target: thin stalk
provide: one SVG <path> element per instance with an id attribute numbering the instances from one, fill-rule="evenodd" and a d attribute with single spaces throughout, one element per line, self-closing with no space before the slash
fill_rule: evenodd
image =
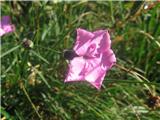
<path id="1" fill-rule="evenodd" d="M 26 90 L 23 84 L 22 85 L 22 89 L 26 96 L 28 100 L 31 104 L 38 117 L 42 120 L 42 118 L 35 106 L 30 97 L 29 96 L 29 95 Z"/>
<path id="2" fill-rule="evenodd" d="M 0 58 L 4 57 L 5 56 L 14 51 L 20 47 L 20 45 L 17 46 L 12 48 L 6 52 L 1 55 Z"/>

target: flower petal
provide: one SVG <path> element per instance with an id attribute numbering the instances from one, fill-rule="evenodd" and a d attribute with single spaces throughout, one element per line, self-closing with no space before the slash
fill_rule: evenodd
<path id="1" fill-rule="evenodd" d="M 98 52 L 103 52 L 110 48 L 111 47 L 111 43 L 110 36 L 107 30 L 99 30 L 94 32 L 95 38 L 99 36 L 101 36 L 101 39 L 97 41 L 99 41 L 99 48 L 97 48 L 98 50 Z M 94 41 L 96 41 L 95 39 Z"/>
<path id="2" fill-rule="evenodd" d="M 15 30 L 15 26 L 13 25 L 7 25 L 3 26 L 3 28 L 6 33 L 13 32 Z"/>
<path id="3" fill-rule="evenodd" d="M 9 16 L 3 16 L 1 20 L 1 23 L 2 27 L 11 23 L 10 18 Z"/>
<path id="4" fill-rule="evenodd" d="M 94 32 L 94 36 L 91 41 L 90 44 L 90 46 L 93 46 L 94 44 L 95 48 L 94 50 L 91 54 L 88 50 L 87 53 L 89 56 L 94 56 L 101 53 L 102 52 L 104 52 L 99 50 L 102 46 L 103 47 L 102 45 L 101 47 L 101 44 L 104 40 L 105 42 L 104 36 L 106 33 L 107 32 L 103 30 L 99 30 L 101 31 Z M 89 48 L 90 48 L 90 47 L 89 46 Z"/>
<path id="5" fill-rule="evenodd" d="M 12 32 L 15 30 L 15 26 L 11 24 L 10 17 L 8 16 L 3 16 L 1 20 L 0 27 L 0 36 L 1 36 L 7 33 Z"/>
<path id="6" fill-rule="evenodd" d="M 103 67 L 103 68 L 108 70 L 111 69 L 112 66 L 116 63 L 116 59 L 115 55 L 111 49 L 109 49 L 105 52 L 104 52 L 101 60 L 101 64 Z"/>
<path id="7" fill-rule="evenodd" d="M 106 50 L 110 49 L 111 43 L 110 37 L 108 33 L 108 31 L 104 30 L 100 30 L 98 31 L 92 33 L 94 33 L 94 37 L 91 39 L 90 44 L 85 55 L 86 56 L 91 57 L 95 57 L 101 53 L 105 52 Z"/>
<path id="8" fill-rule="evenodd" d="M 78 81 L 80 81 L 84 79 L 84 73 L 83 75 L 84 71 L 85 65 L 86 64 L 84 59 L 82 58 L 84 57 L 75 57 L 74 59 L 70 61 L 68 71 L 67 76 L 65 80 L 65 82 Z"/>
<path id="9" fill-rule="evenodd" d="M 85 76 L 85 80 L 87 81 L 92 85 L 98 89 L 100 89 L 101 86 L 105 76 L 106 72 L 106 70 L 102 68 L 100 64 L 96 64 L 96 66 L 93 66 L 92 70 L 89 71 Z"/>
<path id="10" fill-rule="evenodd" d="M 116 60 L 115 56 L 112 50 L 110 49 L 108 50 L 102 54 L 101 54 L 99 58 L 90 59 L 86 60 L 87 64 L 91 64 L 89 65 L 90 67 L 90 69 L 88 69 L 86 74 L 85 75 L 85 80 L 89 82 L 91 84 L 98 89 L 100 89 L 105 76 L 107 71 L 111 69 L 111 67 L 115 64 Z"/>
<path id="11" fill-rule="evenodd" d="M 0 36 L 4 35 L 5 33 L 5 31 L 4 30 L 0 28 Z"/>
<path id="12" fill-rule="evenodd" d="M 90 42 L 91 38 L 95 35 L 93 34 L 92 33 L 80 28 L 78 29 L 77 30 L 77 36 L 74 48 L 73 48 L 78 55 L 81 56 L 85 55 L 86 52 L 90 44 Z"/>

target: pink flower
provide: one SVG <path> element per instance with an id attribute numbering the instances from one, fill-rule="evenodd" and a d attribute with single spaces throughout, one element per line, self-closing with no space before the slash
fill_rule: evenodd
<path id="1" fill-rule="evenodd" d="M 15 26 L 11 24 L 10 17 L 8 16 L 4 16 L 1 18 L 0 25 L 0 36 L 2 36 L 7 33 L 13 32 L 15 30 Z"/>
<path id="2" fill-rule="evenodd" d="M 74 58 L 70 60 L 69 63 L 68 73 L 66 77 L 65 82 L 80 81 L 86 81 L 98 89 L 100 89 L 101 86 L 107 71 L 115 64 L 116 60 L 116 58 L 112 50 L 111 49 L 111 43 L 110 36 L 107 30 L 98 30 L 94 32 L 90 32 L 80 28 L 78 29 L 77 30 L 77 38 L 74 46 L 73 49 L 76 55 L 72 55 L 76 57 L 72 57 Z"/>

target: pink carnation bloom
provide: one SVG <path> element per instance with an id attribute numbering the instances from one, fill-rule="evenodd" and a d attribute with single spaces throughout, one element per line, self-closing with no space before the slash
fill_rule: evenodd
<path id="1" fill-rule="evenodd" d="M 111 48 L 111 43 L 110 36 L 107 30 L 98 30 L 94 32 L 90 32 L 80 28 L 78 29 L 77 30 L 77 36 L 75 44 L 73 48 L 73 49 L 78 56 L 74 57 L 73 59 L 69 61 L 69 64 L 68 73 L 66 77 L 65 82 L 80 81 L 86 81 L 98 89 L 100 89 L 101 86 L 107 71 L 111 69 L 111 67 L 115 64 L 116 60 L 116 58 Z"/>
<path id="2" fill-rule="evenodd" d="M 1 18 L 0 25 L 0 36 L 2 36 L 7 33 L 13 32 L 15 30 L 15 26 L 11 24 L 10 17 L 8 16 L 4 16 Z"/>

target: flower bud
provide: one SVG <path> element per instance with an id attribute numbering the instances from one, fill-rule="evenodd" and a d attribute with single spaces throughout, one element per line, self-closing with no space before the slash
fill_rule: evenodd
<path id="1" fill-rule="evenodd" d="M 26 38 L 25 37 L 22 43 L 23 47 L 28 49 L 33 48 L 33 44 L 34 45 L 32 41 Z"/>

